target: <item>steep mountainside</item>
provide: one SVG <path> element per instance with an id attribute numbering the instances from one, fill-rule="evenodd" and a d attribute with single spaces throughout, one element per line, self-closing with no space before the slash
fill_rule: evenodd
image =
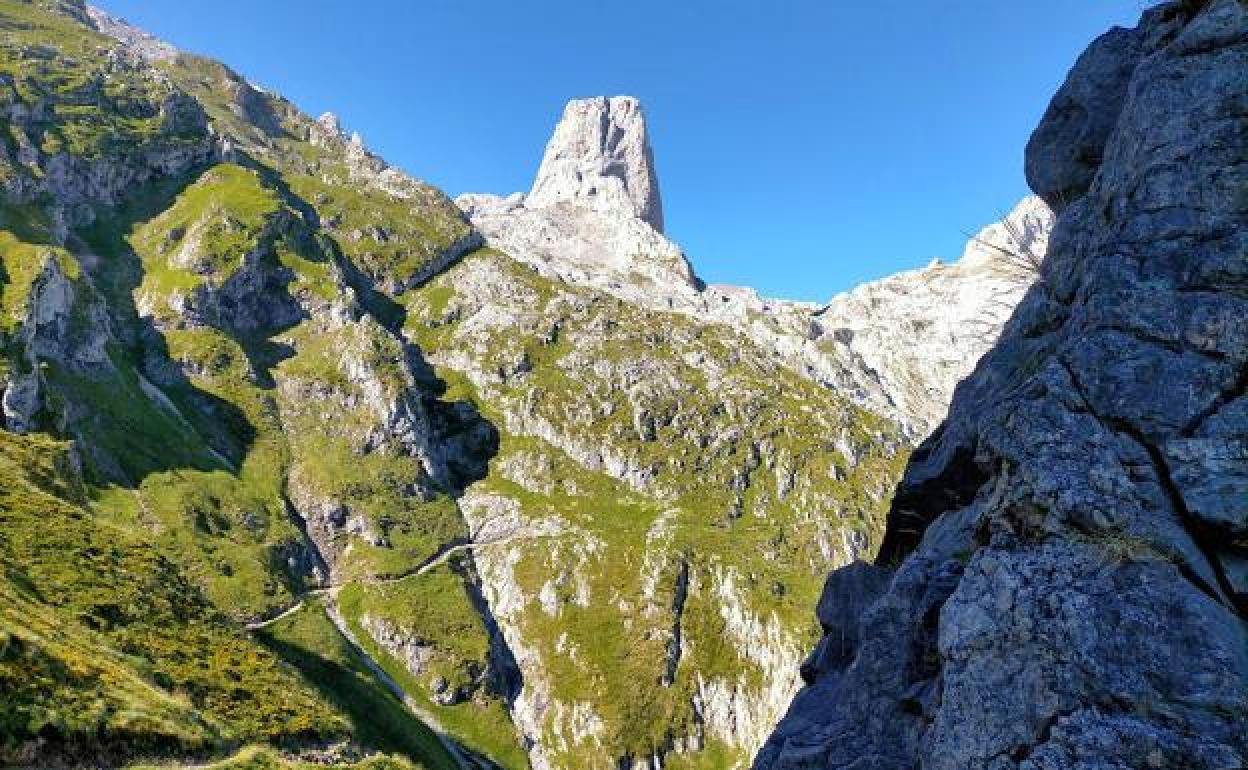
<path id="1" fill-rule="evenodd" d="M 1208 770 L 1248 766 L 1248 306 L 1248 6 L 1238 0 L 1165 3 L 1145 12 L 1138 28 L 1107 32 L 1079 60 L 1029 143 L 1026 161 L 1030 183 L 1060 214 L 1040 279 L 1020 305 L 994 349 L 958 389 L 947 422 L 914 454 L 892 507 L 879 566 L 858 565 L 832 573 L 818 607 L 825 635 L 802 670 L 809 683 L 756 761 L 759 770 L 810 768 L 948 769 L 1177 768 Z"/>
<path id="2" fill-rule="evenodd" d="M 472 229 L 445 196 L 388 168 L 360 147 L 212 62 L 146 46 L 133 50 L 95 32 L 83 5 L 72 2 L 0 2 L 0 108 L 5 120 L 0 156 L 3 349 L 4 479 L 0 643 L 0 751 L 9 763 L 120 762 L 139 756 L 222 754 L 251 741 L 352 759 L 351 744 L 394 752 L 432 767 L 456 767 L 448 749 L 369 673 L 365 659 L 334 629 L 316 596 L 281 621 L 248 634 L 241 623 L 278 615 L 314 586 L 351 577 L 370 581 L 414 569 L 466 530 L 453 498 L 465 480 L 481 475 L 496 437 L 470 406 L 437 399 L 431 374 L 401 331 L 401 311 L 388 296 L 452 260 L 474 243 Z M 475 609 L 472 577 L 440 571 L 438 595 L 489 646 L 488 626 Z"/>
<path id="3" fill-rule="evenodd" d="M 744 289 L 702 286 L 678 246 L 665 239 L 657 174 L 639 106 L 627 97 L 573 102 L 553 138 L 530 196 L 463 198 L 462 207 L 374 156 L 330 114 L 316 121 L 217 63 L 183 53 L 75 0 L 0 0 L 0 377 L 4 430 L 0 434 L 0 763 L 42 766 L 231 758 L 235 766 L 298 767 L 310 762 L 362 767 L 713 768 L 744 766 L 798 687 L 797 663 L 818 632 L 809 614 L 827 569 L 875 552 L 884 538 L 884 513 L 908 451 L 947 401 L 950 384 L 995 337 L 995 321 L 1029 282 L 989 257 L 1043 248 L 1047 210 L 1029 201 L 955 266 L 935 266 L 870 286 L 823 307 L 761 299 Z M 949 302 L 974 296 L 983 312 L 923 315 L 914 296 Z"/>
<path id="4" fill-rule="evenodd" d="M 508 541 L 475 552 L 486 592 L 526 682 L 515 711 L 537 767 L 596 767 L 614 756 L 625 768 L 691 760 L 663 754 L 700 754 L 707 767 L 727 766 L 758 746 L 797 685 L 797 651 L 810 629 L 799 598 L 816 595 L 824 566 L 875 552 L 874 511 L 885 504 L 910 435 L 926 426 L 1032 278 L 1000 255 L 1045 248 L 1049 210 L 1035 198 L 972 243 L 961 262 L 895 277 L 820 307 L 760 299 L 746 289 L 702 286 L 678 247 L 651 224 L 662 221 L 653 159 L 637 100 L 618 97 L 572 101 L 552 137 L 530 194 L 504 198 L 472 194 L 458 199 L 496 251 L 473 255 L 429 283 L 428 302 L 410 305 L 409 328 L 443 378 L 462 385 L 504 435 L 491 475 L 468 490 L 461 504 L 477 542 Z M 602 647 L 611 629 L 627 629 L 618 649 Z M 864 410 L 899 416 L 899 428 Z"/>

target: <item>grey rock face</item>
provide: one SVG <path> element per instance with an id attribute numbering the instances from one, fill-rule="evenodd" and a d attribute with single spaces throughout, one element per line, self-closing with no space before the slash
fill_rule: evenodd
<path id="1" fill-rule="evenodd" d="M 888 570 L 858 561 L 832 573 L 828 577 L 815 613 L 825 634 L 814 652 L 803 664 L 801 671 L 803 680 L 808 684 L 814 683 L 822 675 L 843 668 L 852 658 L 857 649 L 863 632 L 860 623 L 863 613 L 886 590 L 891 574 Z"/>
<path id="2" fill-rule="evenodd" d="M 156 61 L 172 59 L 180 53 L 175 47 L 130 24 L 124 20 L 112 16 L 97 7 L 87 5 L 86 12 L 93 25 L 102 33 L 119 41 L 148 61 Z"/>
<path id="3" fill-rule="evenodd" d="M 664 227 L 661 198 L 645 121 L 640 103 L 635 97 L 619 96 L 572 100 L 566 105 L 563 116 L 548 145 L 537 176 L 527 200 L 527 206 L 538 209 L 569 201 L 602 213 L 618 213 L 641 219 L 662 234 Z"/>
<path id="4" fill-rule="evenodd" d="M 757 768 L 1144 768 L 1232 768 L 1248 763 L 1247 508 L 1244 503 L 1248 316 L 1248 112 L 1248 7 L 1235 0 L 1167 4 L 1146 12 L 1137 30 L 1109 32 L 1082 57 L 1029 145 L 1028 169 L 1034 188 L 1062 211 L 1038 283 L 1028 292 L 995 348 L 957 390 L 948 420 L 915 454 L 894 502 L 881 563 L 901 562 L 886 593 L 860 617 L 864 637 L 851 663 L 816 673 L 755 763 Z"/>

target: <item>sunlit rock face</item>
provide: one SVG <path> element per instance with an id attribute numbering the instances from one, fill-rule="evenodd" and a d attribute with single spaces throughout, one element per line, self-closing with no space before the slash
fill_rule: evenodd
<path id="1" fill-rule="evenodd" d="M 1047 250 L 1054 215 L 1040 198 L 1031 196 L 1019 203 L 1003 220 L 986 227 L 969 241 L 960 260 L 948 265 L 938 261 L 924 269 L 905 272 L 863 285 L 837 297 L 815 315 L 815 324 L 825 348 L 843 349 L 854 362 L 874 375 L 888 410 L 910 425 L 921 438 L 944 418 L 956 384 L 970 373 L 976 362 L 993 344 L 1012 311 L 1036 277 L 1037 269 Z"/>
<path id="2" fill-rule="evenodd" d="M 533 208 L 543 208 L 564 203 L 572 203 L 601 213 L 636 217 L 661 234 L 665 228 L 657 175 L 640 102 L 633 96 L 616 96 L 573 100 L 569 102 L 548 144 L 536 178 L 527 199 L 527 205 Z"/>
<path id="3" fill-rule="evenodd" d="M 1033 189 L 1060 213 L 1044 266 L 996 344 L 957 391 L 947 420 L 913 455 L 894 500 L 879 564 L 891 570 L 887 586 L 868 607 L 839 601 L 858 574 L 841 569 L 828 580 L 823 607 L 840 607 L 839 618 L 821 617 L 827 634 L 805 668 L 809 682 L 756 760 L 758 770 L 825 768 L 929 769 L 1228 768 L 1248 763 L 1248 373 L 1248 196 L 1248 7 L 1236 0 L 1165 3 L 1145 12 L 1138 28 L 1112 30 L 1090 46 L 1058 92 L 1028 147 L 1027 168 Z M 834 645 L 849 626 L 859 639 L 849 652 Z"/>

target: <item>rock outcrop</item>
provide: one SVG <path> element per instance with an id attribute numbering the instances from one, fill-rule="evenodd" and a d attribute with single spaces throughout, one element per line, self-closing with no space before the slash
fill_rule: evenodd
<path id="1" fill-rule="evenodd" d="M 664 232 L 664 219 L 657 175 L 645 120 L 639 100 L 629 96 L 575 99 L 568 103 L 547 147 L 536 178 L 526 201 L 530 208 L 542 208 L 567 203 L 605 214 L 640 219 L 659 233 Z"/>
<path id="2" fill-rule="evenodd" d="M 117 40 L 146 60 L 151 61 L 160 61 L 175 58 L 179 52 L 175 47 L 143 30 L 135 27 L 126 21 L 111 15 L 99 8 L 88 5 L 86 8 L 88 16 L 97 29 L 102 33 Z"/>
<path id="3" fill-rule="evenodd" d="M 915 453 L 894 501 L 880 564 L 894 571 L 885 593 L 866 609 L 845 606 L 842 622 L 863 632 L 851 656 L 820 656 L 803 691 L 755 763 L 760 770 L 815 768 L 1049 769 L 1085 767 L 1230 769 L 1248 764 L 1248 586 L 1244 581 L 1248 536 L 1246 424 L 1248 241 L 1248 7 L 1237 0 L 1166 3 L 1145 12 L 1138 28 L 1105 34 L 1080 58 L 1031 141 L 1026 162 L 1032 186 L 1060 215 L 1038 282 L 1030 289 L 995 347 L 957 391 L 947 422 Z M 828 594 L 836 597 L 851 573 L 835 573 Z"/>
<path id="4" fill-rule="evenodd" d="M 681 297 L 696 296 L 700 284 L 681 248 L 642 219 L 617 211 L 602 212 L 575 200 L 548 207 L 532 207 L 522 193 L 504 197 L 482 194 L 466 194 L 455 200 L 492 246 L 528 263 L 545 275 L 572 283 L 608 290 L 634 301 L 653 302 L 674 293 Z"/>
<path id="5" fill-rule="evenodd" d="M 635 97 L 621 96 L 571 100 L 551 136 L 530 193 L 503 197 L 485 194 L 467 194 L 456 200 L 492 245 L 561 280 L 623 290 L 639 298 L 651 293 L 696 292 L 700 285 L 681 249 L 663 235 L 663 214 L 657 175 L 642 107 Z"/>

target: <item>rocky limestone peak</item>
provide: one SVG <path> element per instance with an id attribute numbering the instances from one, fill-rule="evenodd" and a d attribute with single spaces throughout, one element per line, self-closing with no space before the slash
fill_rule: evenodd
<path id="1" fill-rule="evenodd" d="M 1054 224 L 1054 213 L 1044 200 L 1034 194 L 1023 199 L 1000 221 L 989 225 L 969 240 L 963 253 L 961 263 L 969 269 L 981 268 L 1000 272 L 1015 267 L 1036 272 L 1048 248 L 1048 240 Z"/>
<path id="2" fill-rule="evenodd" d="M 528 207 L 539 208 L 565 202 L 588 207 L 600 213 L 618 213 L 624 216 L 639 218 L 661 233 L 665 230 L 658 181 L 644 115 L 639 100 L 630 96 L 576 99 L 569 102 L 548 144 L 538 173 L 527 200 Z"/>
<path id="3" fill-rule="evenodd" d="M 324 112 L 317 120 L 318 126 L 324 131 L 334 137 L 341 137 L 343 134 L 343 129 L 340 120 L 336 114 L 332 112 Z"/>
<path id="4" fill-rule="evenodd" d="M 120 42 L 145 60 L 154 61 L 173 59 L 179 54 L 179 50 L 170 44 L 131 24 L 123 19 L 115 17 L 97 7 L 88 5 L 85 10 L 91 22 L 99 32 Z"/>
<path id="5" fill-rule="evenodd" d="M 487 194 L 463 194 L 455 201 L 492 246 L 552 277 L 609 291 L 628 300 L 673 307 L 690 303 L 704 287 L 679 246 L 663 235 L 663 220 L 657 180 L 641 104 L 635 97 L 621 96 L 571 100 L 548 144 L 531 192 L 503 197 Z"/>

